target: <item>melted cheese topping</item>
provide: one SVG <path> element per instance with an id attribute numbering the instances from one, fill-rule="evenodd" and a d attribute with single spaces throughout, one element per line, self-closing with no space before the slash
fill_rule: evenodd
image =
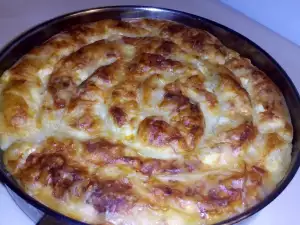
<path id="1" fill-rule="evenodd" d="M 28 193 L 48 206 L 68 216 L 87 223 L 136 224 L 213 224 L 242 212 L 260 201 L 272 191 L 285 174 L 291 159 L 291 144 L 293 132 L 288 110 L 283 97 L 278 89 L 266 75 L 237 53 L 223 46 L 219 40 L 205 31 L 166 21 L 142 19 L 127 22 L 108 20 L 78 26 L 55 36 L 42 45 L 35 48 L 1 76 L 0 139 L 1 148 L 5 150 L 4 160 L 8 169 Z"/>

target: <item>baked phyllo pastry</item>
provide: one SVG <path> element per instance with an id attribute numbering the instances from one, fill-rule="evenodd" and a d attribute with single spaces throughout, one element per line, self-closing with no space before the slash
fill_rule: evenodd
<path id="1" fill-rule="evenodd" d="M 75 26 L 54 36 L 44 43 L 31 50 L 1 76 L 0 139 L 1 148 L 5 150 L 4 161 L 8 170 L 24 189 L 29 194 L 47 206 L 65 215 L 90 224 L 147 225 L 213 224 L 241 213 L 264 199 L 276 186 L 284 176 L 291 160 L 291 146 L 293 130 L 287 106 L 281 92 L 266 74 L 251 64 L 250 60 L 242 57 L 236 52 L 226 47 L 215 37 L 206 31 L 189 27 L 170 21 L 142 19 L 128 21 L 106 20 Z"/>

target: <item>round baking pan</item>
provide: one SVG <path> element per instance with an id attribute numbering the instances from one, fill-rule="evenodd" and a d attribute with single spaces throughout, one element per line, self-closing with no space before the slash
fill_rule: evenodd
<path id="1" fill-rule="evenodd" d="M 218 223 L 218 225 L 233 224 L 245 219 L 256 213 L 265 207 L 277 197 L 286 187 L 290 182 L 296 173 L 300 164 L 300 120 L 296 119 L 300 112 L 300 100 L 299 95 L 294 85 L 286 73 L 272 57 L 257 45 L 242 35 L 222 25 L 207 19 L 187 13 L 174 10 L 153 7 L 137 6 L 112 6 L 89 9 L 64 15 L 45 22 L 23 33 L 18 37 L 9 43 L 0 53 L 0 74 L 10 67 L 25 54 L 34 47 L 41 44 L 54 35 L 69 28 L 73 25 L 92 22 L 99 20 L 106 19 L 148 18 L 171 20 L 193 27 L 206 30 L 219 38 L 224 45 L 238 52 L 244 57 L 251 59 L 252 63 L 267 74 L 280 89 L 284 96 L 290 112 L 294 129 L 294 135 L 292 157 L 292 161 L 285 177 L 278 185 L 274 191 L 258 204 L 242 213 L 226 220 Z M 8 187 L 29 204 L 39 210 L 50 216 L 60 223 L 71 224 L 85 224 L 66 216 L 44 205 L 25 193 L 13 178 L 6 170 L 2 160 L 2 151 L 0 151 L 0 177 Z"/>

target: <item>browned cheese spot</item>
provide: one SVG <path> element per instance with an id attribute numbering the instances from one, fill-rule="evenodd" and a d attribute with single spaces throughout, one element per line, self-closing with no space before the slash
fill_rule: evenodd
<path id="1" fill-rule="evenodd" d="M 127 121 L 127 117 L 126 113 L 122 110 L 122 108 L 115 106 L 114 106 L 110 108 L 110 114 L 111 114 L 113 118 L 115 123 L 120 127 L 124 125 Z"/>

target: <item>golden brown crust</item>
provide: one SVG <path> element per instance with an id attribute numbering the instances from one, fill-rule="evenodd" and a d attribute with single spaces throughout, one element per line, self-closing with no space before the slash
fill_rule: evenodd
<path id="1" fill-rule="evenodd" d="M 188 150 L 186 143 L 186 142 L 183 137 L 180 133 L 178 129 L 175 127 L 170 126 L 167 122 L 154 118 L 149 117 L 145 119 L 140 123 L 139 128 L 137 134 L 141 141 L 147 145 L 158 147 L 165 146 L 169 146 L 175 150 L 173 151 L 177 151 Z M 176 144 L 176 147 L 172 146 Z"/>
<path id="2" fill-rule="evenodd" d="M 54 103 L 54 108 L 65 108 L 71 96 L 75 94 L 76 88 L 79 84 L 87 78 L 87 76 L 82 76 L 82 77 L 78 74 L 80 70 L 87 68 L 96 66 L 96 69 L 104 63 L 114 61 L 119 58 L 119 51 L 117 51 L 117 47 L 103 41 L 99 41 L 87 46 L 82 48 L 78 51 L 72 54 L 59 62 L 59 65 L 51 75 L 48 85 L 48 89 L 53 99 Z"/>
<path id="3" fill-rule="evenodd" d="M 293 131 L 286 103 L 280 91 L 268 77 L 248 60 L 226 47 L 215 37 L 208 32 L 168 21 L 142 19 L 127 21 L 107 20 L 76 26 L 55 36 L 45 43 L 31 51 L 1 77 L 0 145 L 6 150 L 4 159 L 8 169 L 30 194 L 50 207 L 76 219 L 93 224 L 126 224 L 212 224 L 235 215 L 254 205 L 271 192 L 284 175 L 289 164 Z"/>
<path id="4" fill-rule="evenodd" d="M 276 130 L 278 131 L 285 128 L 285 122 L 290 123 L 289 115 L 287 109 L 284 98 L 279 90 L 269 78 L 261 71 L 251 65 L 250 61 L 246 59 L 241 58 L 231 60 L 226 63 L 227 66 L 234 74 L 240 81 L 243 87 L 249 93 L 254 111 L 254 119 L 257 124 L 260 131 L 264 133 L 274 132 Z"/>

